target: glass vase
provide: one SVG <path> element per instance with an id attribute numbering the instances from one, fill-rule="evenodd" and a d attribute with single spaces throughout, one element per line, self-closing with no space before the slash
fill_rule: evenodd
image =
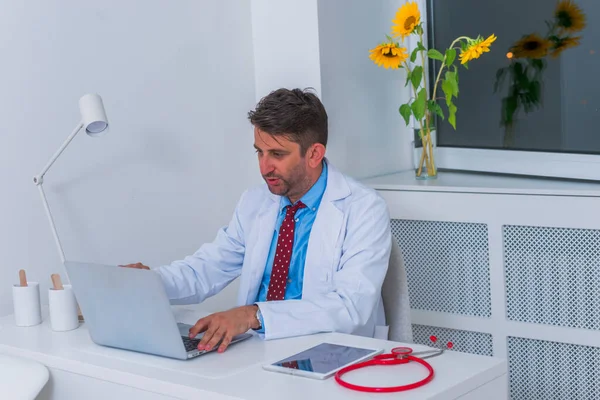
<path id="1" fill-rule="evenodd" d="M 436 130 L 431 128 L 428 134 L 425 130 L 422 134 L 420 129 L 414 129 L 413 163 L 415 170 L 415 178 L 419 180 L 428 180 L 437 179 L 438 173 L 435 156 L 436 144 Z"/>

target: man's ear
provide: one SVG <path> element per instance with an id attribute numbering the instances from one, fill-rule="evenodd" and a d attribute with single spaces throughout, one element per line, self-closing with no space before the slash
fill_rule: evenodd
<path id="1" fill-rule="evenodd" d="M 310 168 L 316 168 L 322 161 L 325 156 L 326 149 L 324 145 L 319 143 L 315 143 L 308 148 L 306 156 L 308 160 Z"/>

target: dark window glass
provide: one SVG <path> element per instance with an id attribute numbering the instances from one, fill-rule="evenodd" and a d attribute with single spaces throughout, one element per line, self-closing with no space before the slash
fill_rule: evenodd
<path id="1" fill-rule="evenodd" d="M 468 64 L 469 69 L 459 68 L 459 96 L 455 103 L 458 107 L 456 132 L 447 122 L 438 122 L 438 142 L 439 146 L 456 147 L 600 154 L 600 93 L 600 0 L 557 1 L 545 0 L 512 0 L 492 1 L 470 0 L 429 0 L 428 24 L 430 45 L 442 51 L 458 36 L 487 37 L 493 32 L 497 37 L 489 52 Z M 502 78 L 495 93 L 494 87 L 500 74 Z M 440 67 L 436 61 L 432 73 Z M 581 15 L 586 21 L 582 29 Z M 563 7 L 562 11 L 556 9 L 560 3 Z M 570 29 L 563 28 L 570 23 Z"/>

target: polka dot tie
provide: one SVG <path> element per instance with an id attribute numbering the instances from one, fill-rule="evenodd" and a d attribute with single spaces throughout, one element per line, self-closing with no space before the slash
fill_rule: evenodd
<path id="1" fill-rule="evenodd" d="M 267 295 L 267 301 L 280 300 L 284 299 L 290 264 L 294 240 L 295 219 L 295 215 L 298 209 L 306 207 L 300 200 L 292 206 L 286 206 L 286 214 L 280 228 L 277 242 L 277 246 L 272 269 L 270 279 Z"/>

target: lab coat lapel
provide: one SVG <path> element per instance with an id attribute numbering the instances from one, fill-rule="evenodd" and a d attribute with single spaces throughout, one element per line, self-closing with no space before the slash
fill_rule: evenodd
<path id="1" fill-rule="evenodd" d="M 252 254 L 250 255 L 248 283 L 246 301 L 246 305 L 255 302 L 264 272 L 268 255 L 279 210 L 280 202 L 280 197 L 269 192 L 266 197 L 262 207 L 259 211 L 257 217 L 257 229 L 253 230 L 254 242 Z"/>
<path id="2" fill-rule="evenodd" d="M 321 281 L 331 282 L 333 271 L 333 263 L 338 257 L 337 253 L 341 252 L 341 244 L 343 240 L 344 212 L 337 202 L 352 194 L 344 176 L 326 160 L 328 167 L 328 174 L 327 185 L 312 228 L 309 240 L 305 264 L 303 296 L 308 295 L 318 286 L 311 284 Z"/>

